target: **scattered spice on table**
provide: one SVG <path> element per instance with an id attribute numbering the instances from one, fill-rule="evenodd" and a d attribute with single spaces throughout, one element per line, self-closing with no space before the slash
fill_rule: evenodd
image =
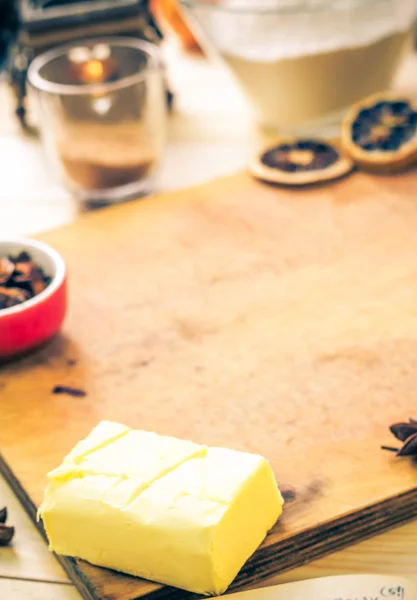
<path id="1" fill-rule="evenodd" d="M 5 507 L 0 510 L 0 546 L 4 546 L 8 545 L 11 541 L 14 535 L 15 531 L 14 527 L 6 525 L 7 517 L 7 508 Z"/>
<path id="2" fill-rule="evenodd" d="M 388 446 L 382 446 L 382 449 L 395 452 L 398 457 L 413 456 L 417 457 L 417 420 L 410 418 L 408 422 L 404 422 L 396 423 L 390 426 L 390 432 L 403 444 L 400 448 Z"/>
<path id="3" fill-rule="evenodd" d="M 56 385 L 52 390 L 53 395 L 54 394 L 66 394 L 75 397 L 83 397 L 87 395 L 86 391 L 82 389 L 64 385 Z"/>
<path id="4" fill-rule="evenodd" d="M 51 277 L 45 274 L 44 270 L 36 263 L 32 259 L 29 253 L 23 251 L 15 256 L 0 257 L 0 310 L 12 307 L 20 304 L 42 292 L 51 283 Z"/>

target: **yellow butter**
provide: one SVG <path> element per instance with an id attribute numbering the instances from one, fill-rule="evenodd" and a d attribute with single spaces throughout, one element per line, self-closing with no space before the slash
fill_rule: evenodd
<path id="1" fill-rule="evenodd" d="M 106 421 L 99 424 L 86 439 L 77 444 L 60 466 L 49 474 L 50 481 L 40 512 L 50 544 L 50 549 L 60 554 L 81 558 L 95 564 L 201 594 L 219 594 L 225 591 L 243 565 L 260 544 L 281 513 L 283 501 L 269 464 L 262 456 L 220 448 L 210 448 L 190 442 L 149 432 L 132 430 L 122 425 Z"/>

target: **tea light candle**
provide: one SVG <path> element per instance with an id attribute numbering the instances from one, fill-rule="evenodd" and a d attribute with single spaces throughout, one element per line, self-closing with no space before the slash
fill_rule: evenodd
<path id="1" fill-rule="evenodd" d="M 111 51 L 109 46 L 105 44 L 98 44 L 92 48 L 80 47 L 73 48 L 69 51 L 68 56 L 71 66 L 71 73 L 80 83 L 89 84 L 105 82 L 112 78 L 117 73 L 118 67 L 116 62 L 111 56 Z"/>

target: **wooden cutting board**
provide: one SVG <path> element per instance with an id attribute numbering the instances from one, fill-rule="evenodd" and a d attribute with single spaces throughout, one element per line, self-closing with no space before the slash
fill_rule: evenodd
<path id="1" fill-rule="evenodd" d="M 3 470 L 31 514 L 42 500 L 46 472 L 59 464 L 71 447 L 102 419 L 114 419 L 129 425 L 200 442 L 262 453 L 270 460 L 287 500 L 284 516 L 255 556 L 247 563 L 231 589 L 238 589 L 417 516 L 417 469 L 410 459 L 399 459 L 379 449 L 381 443 L 393 443 L 387 427 L 393 422 L 417 415 L 417 171 L 398 177 L 372 177 L 359 173 L 332 185 L 297 191 L 269 187 L 241 174 L 196 188 L 92 213 L 74 224 L 41 236 L 63 254 L 69 266 L 70 311 L 62 334 L 42 349 L 0 369 L 0 442 Z M 131 600 L 135 598 L 185 598 L 185 593 L 67 559 L 66 564 L 86 598 L 101 600 Z M 55 385 L 70 385 L 84 390 L 85 397 L 52 394 Z"/>

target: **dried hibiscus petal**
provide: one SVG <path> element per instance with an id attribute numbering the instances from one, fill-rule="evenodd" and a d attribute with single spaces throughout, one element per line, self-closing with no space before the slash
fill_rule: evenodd
<path id="1" fill-rule="evenodd" d="M 15 265 L 15 274 L 14 278 L 15 282 L 29 282 L 31 278 L 33 271 L 33 264 L 29 262 L 16 262 Z"/>
<path id="2" fill-rule="evenodd" d="M 47 284 L 48 286 L 46 279 L 43 274 L 41 270 L 37 268 L 33 268 L 31 275 L 31 285 L 34 296 L 40 293 L 46 288 Z"/>
<path id="3" fill-rule="evenodd" d="M 41 293 L 51 283 L 51 278 L 45 274 L 42 268 L 33 261 L 29 253 L 22 251 L 16 256 L 0 257 L 0 309 L 10 308 L 19 304 Z"/>
<path id="4" fill-rule="evenodd" d="M 0 284 L 5 284 L 10 278 L 13 274 L 15 267 L 14 263 L 7 258 L 0 258 Z"/>
<path id="5" fill-rule="evenodd" d="M 32 261 L 31 257 L 29 253 L 25 251 L 21 251 L 16 257 L 14 260 L 16 263 L 23 262 L 30 262 Z"/>
<path id="6" fill-rule="evenodd" d="M 20 288 L 4 287 L 0 287 L 0 308 L 9 308 L 13 306 L 17 305 L 27 300 L 31 297 L 29 292 Z"/>

